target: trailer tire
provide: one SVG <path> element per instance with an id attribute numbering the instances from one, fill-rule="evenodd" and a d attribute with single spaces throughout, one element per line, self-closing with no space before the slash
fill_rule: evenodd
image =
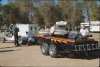
<path id="1" fill-rule="evenodd" d="M 49 54 L 51 57 L 56 58 L 57 56 L 57 47 L 55 45 L 51 44 L 49 48 Z"/>
<path id="2" fill-rule="evenodd" d="M 5 43 L 5 38 L 4 37 L 0 37 L 0 41 L 1 43 Z"/>
<path id="3" fill-rule="evenodd" d="M 41 46 L 41 51 L 43 55 L 49 55 L 49 45 L 46 43 L 42 43 Z"/>

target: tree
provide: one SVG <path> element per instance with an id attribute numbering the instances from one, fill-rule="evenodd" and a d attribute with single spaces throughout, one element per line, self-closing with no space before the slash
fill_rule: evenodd
<path id="1" fill-rule="evenodd" d="M 41 15 L 44 17 L 44 24 L 48 26 L 49 26 L 55 22 L 53 22 L 52 11 L 52 6 L 49 4 L 45 4 L 45 6 L 44 4 L 40 10 L 39 10 Z"/>
<path id="2" fill-rule="evenodd" d="M 100 6 L 98 6 L 96 16 L 98 18 L 96 18 L 99 22 L 100 20 Z"/>
<path id="3" fill-rule="evenodd" d="M 100 18 L 99 14 L 100 16 L 99 12 L 100 14 L 99 10 L 100 12 L 100 7 L 96 2 L 98 1 L 93 1 L 95 2 L 91 2 L 90 5 L 90 10 L 89 14 L 90 16 L 90 20 L 93 21 L 100 20 L 99 18 Z"/>
<path id="4" fill-rule="evenodd" d="M 72 26 L 72 27 L 80 25 L 80 24 L 83 20 L 82 9 L 81 3 L 78 1 L 69 1 L 63 0 L 58 2 L 60 3 L 59 4 L 62 9 L 63 13 L 62 11 L 62 16 L 64 17 L 64 21 L 65 19 L 68 23 L 68 24 Z"/>
<path id="5" fill-rule="evenodd" d="M 99 0 L 94 1 L 90 1 L 84 0 L 83 3 L 83 9 L 84 7 L 83 11 L 85 9 L 86 10 L 86 14 L 85 19 L 86 17 L 87 22 L 89 22 L 89 27 L 90 25 L 90 21 L 94 20 L 95 21 L 100 19 L 98 19 L 100 16 L 97 14 L 99 14 L 98 10 L 100 10 L 97 6 L 97 3 L 95 3 Z M 90 31 L 90 26 L 89 29 Z"/>
<path id="6" fill-rule="evenodd" d="M 19 13 L 18 15 L 19 11 L 18 8 L 16 8 L 14 4 L 8 4 L 6 5 L 5 5 L 2 7 L 3 11 L 2 18 L 3 16 L 3 21 L 7 24 L 16 23 L 17 19 L 18 21 Z"/>
<path id="7" fill-rule="evenodd" d="M 0 15 L 0 26 L 4 25 L 3 24 L 3 19 L 1 13 Z"/>
<path id="8" fill-rule="evenodd" d="M 4 22 L 9 24 L 14 22 L 27 23 L 38 23 L 39 25 L 43 24 L 47 26 L 49 26 L 55 24 L 55 22 L 60 21 L 67 21 L 69 26 L 75 27 L 73 26 L 79 26 L 82 21 L 83 23 L 84 15 L 88 17 L 86 17 L 89 21 L 92 20 L 100 20 L 100 6 L 99 6 L 95 3 L 98 1 L 92 1 L 82 0 L 72 1 L 68 0 L 64 0 L 58 1 L 56 5 L 55 6 L 53 2 L 55 1 L 49 0 L 48 1 L 42 0 L 44 1 L 40 0 L 15 0 L 15 3 L 12 3 L 12 2 L 4 6 L 3 7 L 3 11 L 2 18 Z M 8 0 L 11 1 L 13 0 Z"/>
<path id="9" fill-rule="evenodd" d="M 33 19 L 33 15 L 34 15 L 36 11 L 37 13 L 37 8 L 34 6 L 36 5 L 34 5 L 37 0 L 16 0 L 15 4 L 16 4 L 19 9 L 20 7 L 20 12 L 23 14 L 25 14 L 28 20 L 27 22 L 30 23 L 34 23 Z"/>

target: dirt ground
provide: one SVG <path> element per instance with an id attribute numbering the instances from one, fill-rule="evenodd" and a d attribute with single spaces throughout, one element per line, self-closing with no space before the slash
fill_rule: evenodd
<path id="1" fill-rule="evenodd" d="M 49 66 L 54 67 L 52 66 L 61 67 L 98 67 L 100 63 L 99 60 L 99 58 L 97 57 L 89 58 L 83 57 L 85 56 L 81 56 L 70 58 L 66 57 L 52 58 L 49 56 L 42 55 L 40 50 L 40 46 L 38 45 L 29 46 L 25 46 L 15 47 L 12 42 L 8 42 L 4 43 L 0 43 L 0 66 L 40 66 L 40 67 L 44 66 L 42 67 L 47 66 L 45 67 Z"/>

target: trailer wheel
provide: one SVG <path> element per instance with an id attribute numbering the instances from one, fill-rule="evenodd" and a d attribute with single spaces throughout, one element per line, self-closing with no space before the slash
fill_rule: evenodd
<path id="1" fill-rule="evenodd" d="M 0 37 L 0 41 L 1 43 L 5 43 L 5 38 L 4 37 Z"/>
<path id="2" fill-rule="evenodd" d="M 43 55 L 48 55 L 49 53 L 49 45 L 46 43 L 42 43 L 41 47 L 41 51 Z"/>
<path id="3" fill-rule="evenodd" d="M 49 55 L 54 58 L 58 57 L 57 56 L 57 47 L 55 45 L 51 44 L 49 50 Z"/>

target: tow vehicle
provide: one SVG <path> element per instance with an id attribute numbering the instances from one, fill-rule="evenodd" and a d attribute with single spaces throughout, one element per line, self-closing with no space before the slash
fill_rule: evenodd
<path id="1" fill-rule="evenodd" d="M 89 56 L 90 53 L 95 51 L 98 50 L 99 50 L 99 46 L 98 41 L 96 41 L 93 39 L 88 38 L 91 37 L 89 35 L 86 37 L 81 36 L 83 35 L 77 34 L 75 32 L 71 32 L 69 33 L 63 30 L 63 32 L 66 32 L 66 34 L 62 34 L 61 30 L 60 32 L 57 31 L 56 33 L 55 31 L 53 35 L 49 35 L 39 36 L 37 37 L 39 42 L 41 46 L 41 51 L 43 55 L 50 55 L 50 56 L 55 58 L 56 57 L 60 54 L 65 53 L 69 53 L 67 54 L 71 53 L 75 54 L 80 53 L 80 52 L 85 54 L 85 53 Z"/>

